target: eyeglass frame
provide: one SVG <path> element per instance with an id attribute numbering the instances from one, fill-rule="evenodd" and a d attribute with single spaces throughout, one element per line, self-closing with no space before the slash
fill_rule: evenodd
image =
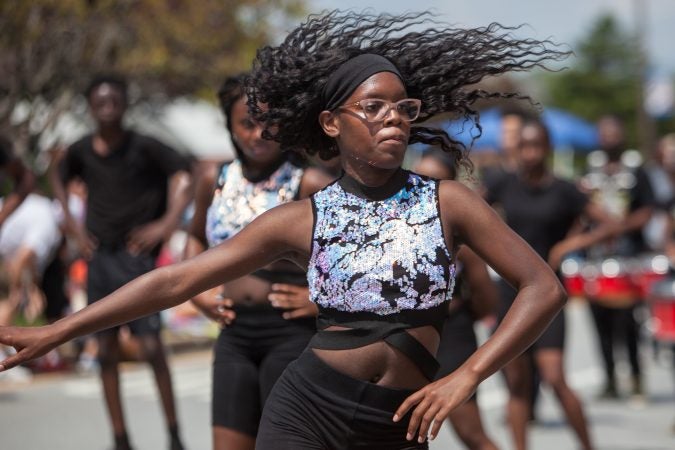
<path id="1" fill-rule="evenodd" d="M 408 122 L 412 122 L 419 118 L 421 111 L 421 107 L 422 103 L 421 99 L 409 98 L 402 99 L 396 102 L 390 102 L 386 100 L 378 98 L 364 98 L 364 99 L 351 103 L 337 106 L 334 110 L 345 108 L 352 106 L 359 106 L 361 111 L 363 112 L 364 118 L 367 122 L 372 123 L 376 123 L 385 120 L 388 116 L 390 112 L 402 102 L 407 101 L 413 101 L 417 103 L 418 107 L 418 111 L 416 117 L 412 119 L 408 120 L 404 119 L 398 111 L 397 112 L 403 121 Z M 369 120 L 365 111 L 361 103 L 361 102 L 368 100 L 375 100 L 383 102 L 389 107 L 382 118 L 377 120 Z"/>

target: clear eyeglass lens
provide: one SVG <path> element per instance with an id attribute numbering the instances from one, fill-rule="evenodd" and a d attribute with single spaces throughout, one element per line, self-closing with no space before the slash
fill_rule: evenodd
<path id="1" fill-rule="evenodd" d="M 397 110 L 398 112 L 404 120 L 411 121 L 415 120 L 418 116 L 419 112 L 419 107 L 416 101 L 410 100 L 405 100 L 397 103 Z"/>
<path id="2" fill-rule="evenodd" d="M 366 116 L 369 121 L 380 121 L 386 117 L 390 110 L 390 104 L 382 100 L 374 99 L 370 99 L 359 102 Z M 404 121 L 412 121 L 416 119 L 419 114 L 419 105 L 413 100 L 405 99 L 394 104 L 398 113 Z"/>

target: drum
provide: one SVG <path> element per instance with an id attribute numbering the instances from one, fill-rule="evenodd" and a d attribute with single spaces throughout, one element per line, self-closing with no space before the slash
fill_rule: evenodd
<path id="1" fill-rule="evenodd" d="M 649 254 L 638 257 L 636 264 L 636 269 L 633 274 L 633 280 L 639 291 L 641 298 L 647 298 L 654 283 L 665 279 L 669 270 L 670 265 L 667 256 L 656 254 Z"/>
<path id="2" fill-rule="evenodd" d="M 584 286 L 585 282 L 582 273 L 583 261 L 576 259 L 568 258 L 563 261 L 560 268 L 563 284 L 567 292 L 569 297 L 583 297 L 585 294 Z"/>
<path id="3" fill-rule="evenodd" d="M 638 299 L 642 298 L 638 287 L 634 281 L 634 275 L 636 268 L 634 260 L 619 258 L 609 258 L 601 261 L 586 263 L 582 269 L 582 276 L 584 280 L 584 291 L 589 300 L 602 304 L 608 307 L 625 308 L 635 303 Z"/>
<path id="4" fill-rule="evenodd" d="M 659 341 L 675 342 L 675 279 L 669 278 L 654 283 L 651 287 L 647 298 L 651 314 L 651 318 L 649 327 L 655 339 Z"/>

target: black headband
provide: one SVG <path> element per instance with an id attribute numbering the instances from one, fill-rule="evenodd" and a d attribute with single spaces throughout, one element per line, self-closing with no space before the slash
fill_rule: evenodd
<path id="1" fill-rule="evenodd" d="M 373 75 L 382 72 L 389 72 L 393 73 L 403 80 L 403 78 L 394 64 L 386 58 L 382 56 L 374 54 L 361 54 L 343 63 L 329 78 L 322 91 L 322 98 L 323 110 L 331 111 L 342 104 L 354 91 L 361 83 Z"/>

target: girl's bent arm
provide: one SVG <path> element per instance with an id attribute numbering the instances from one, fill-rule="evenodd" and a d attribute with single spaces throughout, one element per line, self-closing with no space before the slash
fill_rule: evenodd
<path id="1" fill-rule="evenodd" d="M 566 297 L 564 290 L 553 271 L 534 251 L 529 245 L 507 226 L 499 216 L 477 195 L 460 183 L 448 181 L 441 184 L 440 199 L 444 221 L 453 232 L 518 291 L 518 295 L 502 323 L 490 339 L 466 362 L 464 368 L 470 370 L 480 382 L 525 350 L 542 333 L 564 304 Z"/>
<path id="2" fill-rule="evenodd" d="M 525 350 L 545 329 L 564 304 L 565 293 L 557 278 L 550 268 L 527 243 L 517 236 L 479 196 L 461 184 L 453 181 L 443 181 L 440 186 L 439 199 L 444 229 L 465 243 L 506 280 L 518 290 L 518 295 L 498 329 L 466 362 L 453 373 L 430 384 L 411 395 L 400 405 L 392 419 L 397 422 L 414 406 L 408 426 L 407 438 L 411 441 L 417 433 L 419 442 L 423 442 L 432 424 L 430 433 L 432 440 L 437 434 L 441 425 L 452 410 L 467 400 L 476 389 L 478 384 Z"/>

